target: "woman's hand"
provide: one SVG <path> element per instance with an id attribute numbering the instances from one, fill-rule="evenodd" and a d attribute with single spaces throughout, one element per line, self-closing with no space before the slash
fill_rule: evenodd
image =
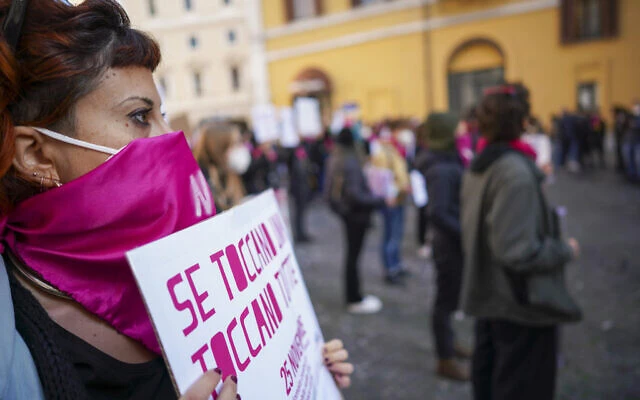
<path id="1" fill-rule="evenodd" d="M 215 370 L 210 370 L 203 374 L 187 391 L 179 400 L 208 400 L 213 393 L 214 399 L 221 400 L 241 400 L 240 395 L 237 394 L 237 378 L 234 376 L 229 376 L 224 382 L 220 395 L 216 396 L 214 393 L 216 387 L 220 381 L 221 377 L 221 370 L 216 368 Z"/>
<path id="2" fill-rule="evenodd" d="M 337 385 L 341 388 L 348 388 L 351 384 L 351 380 L 350 376 L 354 370 L 354 365 L 345 361 L 348 359 L 348 352 L 344 348 L 343 342 L 337 338 L 326 343 L 323 348 L 323 353 L 324 363 L 332 374 Z"/>

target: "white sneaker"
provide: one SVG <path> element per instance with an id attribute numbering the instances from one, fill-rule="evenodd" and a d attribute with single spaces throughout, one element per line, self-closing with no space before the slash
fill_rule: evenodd
<path id="1" fill-rule="evenodd" d="M 347 312 L 355 314 L 371 314 L 379 312 L 382 308 L 382 303 L 380 299 L 372 295 L 368 295 L 363 297 L 362 301 L 355 303 L 350 303 L 347 308 Z"/>
<path id="2" fill-rule="evenodd" d="M 428 259 L 431 257 L 432 253 L 432 248 L 426 244 L 418 249 L 417 254 L 418 258 L 423 259 Z"/>

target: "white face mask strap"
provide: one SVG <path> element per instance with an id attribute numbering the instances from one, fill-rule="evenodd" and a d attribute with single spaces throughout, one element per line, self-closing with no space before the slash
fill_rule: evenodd
<path id="1" fill-rule="evenodd" d="M 80 140 L 64 135 L 58 133 L 45 128 L 35 127 L 31 127 L 40 133 L 49 137 L 56 140 L 70 144 L 85 148 L 112 155 L 116 154 L 118 150 L 103 146 L 87 142 Z"/>

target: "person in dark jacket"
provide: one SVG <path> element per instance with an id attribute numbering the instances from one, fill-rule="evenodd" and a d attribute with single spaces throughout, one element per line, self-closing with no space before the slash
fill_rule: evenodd
<path id="1" fill-rule="evenodd" d="M 629 125 L 629 113 L 623 106 L 617 106 L 612 109 L 614 118 L 613 125 L 614 134 L 616 145 L 616 171 L 624 174 L 626 170 L 624 159 L 623 145 L 624 143 L 624 137 Z"/>
<path id="2" fill-rule="evenodd" d="M 469 380 L 469 371 L 455 360 L 455 356 L 470 357 L 470 352 L 454 345 L 454 334 L 451 322 L 452 313 L 457 309 L 461 286 L 463 262 L 459 210 L 459 196 L 463 167 L 456 150 L 455 133 L 459 118 L 450 113 L 433 113 L 428 116 L 425 126 L 426 139 L 429 147 L 429 154 L 417 167 L 425 177 L 430 196 L 428 207 L 428 213 L 434 232 L 432 247 L 436 271 L 437 294 L 433 307 L 432 326 L 438 360 L 436 372 L 442 377 L 455 380 L 464 381 Z"/>
<path id="3" fill-rule="evenodd" d="M 367 314 L 378 312 L 382 307 L 381 302 L 376 296 L 362 296 L 358 267 L 358 260 L 370 222 L 370 215 L 374 209 L 385 205 L 384 199 L 373 195 L 366 180 L 362 169 L 361 160 L 356 149 L 356 145 L 351 128 L 343 128 L 337 138 L 337 145 L 334 149 L 328 161 L 327 181 L 324 186 L 326 195 L 332 208 L 341 218 L 345 228 L 347 243 L 347 248 L 345 260 L 345 273 L 347 310 L 352 313 Z"/>
<path id="4" fill-rule="evenodd" d="M 461 306 L 465 313 L 476 318 L 475 343 L 472 365 L 473 399 L 478 400 L 529 400 L 554 399 L 558 346 L 558 324 L 580 320 L 581 312 L 568 293 L 564 283 L 565 265 L 580 254 L 576 239 L 562 240 L 557 219 L 550 208 L 540 185 L 545 176 L 535 165 L 535 151 L 520 139 L 524 121 L 529 113 L 528 90 L 512 84 L 490 89 L 479 106 L 480 131 L 487 144 L 474 160 L 463 178 L 461 193 L 461 214 L 464 264 Z"/>

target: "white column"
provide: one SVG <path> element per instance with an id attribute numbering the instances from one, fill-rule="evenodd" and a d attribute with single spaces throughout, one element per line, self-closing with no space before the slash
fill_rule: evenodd
<path id="1" fill-rule="evenodd" d="M 271 100 L 268 78 L 266 53 L 265 48 L 265 37 L 263 27 L 262 0 L 245 0 L 245 7 L 250 38 L 250 74 L 252 86 L 253 105 L 258 105 L 269 104 Z"/>

